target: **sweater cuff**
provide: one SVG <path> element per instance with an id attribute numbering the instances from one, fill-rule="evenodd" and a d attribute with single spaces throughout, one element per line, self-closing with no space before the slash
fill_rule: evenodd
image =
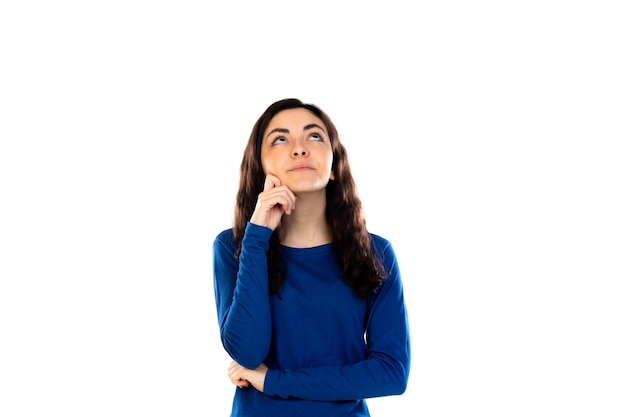
<path id="1" fill-rule="evenodd" d="M 273 230 L 267 227 L 258 225 L 248 222 L 245 230 L 244 237 L 251 237 L 257 240 L 268 241 L 272 234 Z"/>
<path id="2" fill-rule="evenodd" d="M 265 377 L 263 391 L 265 395 L 277 397 L 287 398 L 288 393 L 283 393 L 280 396 L 279 389 L 280 371 L 268 369 Z"/>

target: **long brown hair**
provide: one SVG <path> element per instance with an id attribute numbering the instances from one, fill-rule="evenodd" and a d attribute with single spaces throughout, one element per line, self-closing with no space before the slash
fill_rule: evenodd
<path id="1" fill-rule="evenodd" d="M 321 120 L 326 125 L 333 153 L 332 171 L 336 177 L 326 186 L 326 217 L 331 230 L 333 239 L 332 244 L 339 261 L 344 281 L 349 285 L 358 296 L 365 297 L 372 293 L 381 283 L 386 275 L 379 258 L 372 247 L 356 185 L 352 176 L 345 147 L 341 144 L 336 127 L 326 113 L 313 104 L 307 104 L 295 98 L 288 98 L 276 102 L 269 106 L 255 123 L 245 149 L 240 169 L 239 189 L 236 197 L 233 229 L 237 250 L 236 257 L 240 254 L 243 237 L 246 226 L 253 213 L 259 195 L 263 190 L 265 176 L 261 163 L 261 146 L 264 133 L 271 120 L 278 113 L 286 109 L 303 108 L 308 110 Z M 277 230 L 271 235 L 268 253 L 268 274 L 270 293 L 275 294 L 279 292 L 284 280 L 284 269 L 280 262 L 281 248 Z"/>

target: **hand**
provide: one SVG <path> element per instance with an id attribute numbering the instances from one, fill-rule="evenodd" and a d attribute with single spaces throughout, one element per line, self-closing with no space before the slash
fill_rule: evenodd
<path id="1" fill-rule="evenodd" d="M 232 383 L 241 388 L 247 387 L 251 385 L 260 392 L 263 392 L 265 376 L 266 376 L 268 368 L 263 363 L 257 368 L 253 370 L 245 368 L 234 361 L 232 361 L 228 369 L 228 375 Z"/>
<path id="2" fill-rule="evenodd" d="M 274 230 L 278 227 L 283 214 L 290 215 L 295 208 L 296 195 L 286 186 L 281 185 L 280 179 L 274 175 L 268 174 L 265 179 L 264 190 L 259 195 L 255 209 L 250 220 L 251 223 L 261 226 L 264 226 Z"/>

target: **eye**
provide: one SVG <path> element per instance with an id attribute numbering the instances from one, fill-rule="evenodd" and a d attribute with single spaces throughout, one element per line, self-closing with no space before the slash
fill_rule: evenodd
<path id="1" fill-rule="evenodd" d="M 316 141 L 323 141 L 323 137 L 318 133 L 313 133 L 310 135 L 310 139 Z"/>
<path id="2" fill-rule="evenodd" d="M 272 142 L 272 145 L 281 144 L 279 143 L 284 143 L 286 140 L 286 138 L 282 136 L 278 136 L 280 137 L 276 137 Z"/>

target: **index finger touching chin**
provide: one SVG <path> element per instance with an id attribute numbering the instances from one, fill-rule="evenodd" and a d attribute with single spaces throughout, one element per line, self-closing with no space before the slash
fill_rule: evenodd
<path id="1" fill-rule="evenodd" d="M 271 174 L 267 174 L 265 180 L 264 187 L 264 191 L 273 188 L 277 187 L 281 185 L 281 182 L 279 178 Z"/>

